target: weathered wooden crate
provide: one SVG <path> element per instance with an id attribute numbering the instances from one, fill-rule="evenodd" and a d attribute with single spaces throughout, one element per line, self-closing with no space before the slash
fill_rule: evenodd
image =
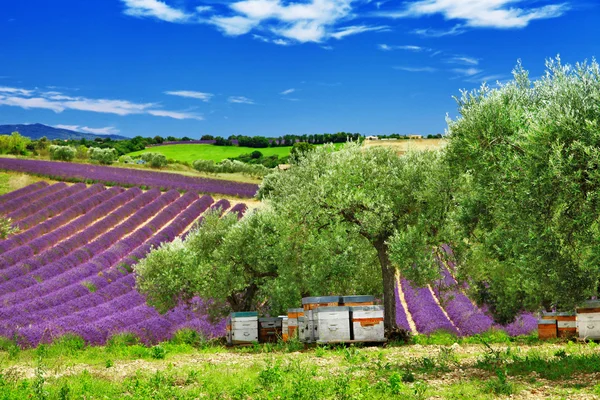
<path id="1" fill-rule="evenodd" d="M 374 296 L 366 295 L 354 295 L 350 296 L 340 296 L 340 306 L 365 306 L 374 305 L 375 300 Z"/>
<path id="2" fill-rule="evenodd" d="M 242 344 L 256 342 L 258 341 L 258 312 L 234 312 L 229 315 L 227 323 L 229 331 L 228 336 L 228 344 Z"/>
<path id="3" fill-rule="evenodd" d="M 556 320 L 552 319 L 538 319 L 538 337 L 543 340 L 547 339 L 556 338 L 557 336 L 557 327 Z"/>
<path id="4" fill-rule="evenodd" d="M 333 307 L 319 307 L 314 310 L 315 340 L 318 343 L 338 342 L 351 340 L 350 333 L 350 308 L 341 306 Z"/>
<path id="5" fill-rule="evenodd" d="M 576 319 L 579 337 L 587 339 L 600 339 L 600 301 L 589 301 L 577 309 Z"/>
<path id="6" fill-rule="evenodd" d="M 381 342 L 385 341 L 384 316 L 384 306 L 356 306 L 350 307 L 350 319 L 351 323 L 350 327 L 351 331 L 351 340 L 369 342 Z"/>
<path id="7" fill-rule="evenodd" d="M 282 319 L 277 317 L 269 317 L 265 318 L 258 318 L 259 329 L 259 333 L 258 338 L 260 343 L 273 343 L 278 341 L 282 336 Z"/>

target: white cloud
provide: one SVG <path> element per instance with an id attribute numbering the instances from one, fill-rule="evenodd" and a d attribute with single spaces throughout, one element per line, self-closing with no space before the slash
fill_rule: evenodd
<path id="1" fill-rule="evenodd" d="M 445 62 L 450 63 L 456 64 L 473 65 L 477 65 L 479 64 L 479 60 L 475 58 L 471 57 L 461 56 L 455 56 L 445 60 Z"/>
<path id="2" fill-rule="evenodd" d="M 76 131 L 101 135 L 105 135 L 116 134 L 120 132 L 117 128 L 111 126 L 107 127 L 97 128 L 93 128 L 85 126 L 73 125 L 65 125 L 59 124 L 53 126 L 60 129 L 64 129 Z"/>
<path id="3" fill-rule="evenodd" d="M 169 22 L 187 22 L 192 16 L 192 15 L 178 9 L 171 7 L 162 1 L 156 0 L 122 0 L 126 7 L 124 13 L 131 16 L 138 17 L 152 17 Z"/>
<path id="4" fill-rule="evenodd" d="M 426 51 L 430 51 L 431 49 L 425 47 L 413 45 L 394 45 L 380 44 L 379 43 L 378 48 L 383 51 L 404 50 L 416 52 Z"/>
<path id="5" fill-rule="evenodd" d="M 33 89 L 9 88 L 4 88 L 4 91 L 0 90 L 0 105 L 20 107 L 26 109 L 47 109 L 59 113 L 66 110 L 73 110 L 114 114 L 122 116 L 137 114 L 143 114 L 180 119 L 191 119 L 202 120 L 202 116 L 187 112 L 181 112 L 164 110 L 158 109 L 159 105 L 155 103 L 137 103 L 126 100 L 106 99 L 96 99 L 79 96 L 75 97 L 59 94 L 54 94 L 58 92 L 43 92 Z"/>
<path id="6" fill-rule="evenodd" d="M 385 27 L 357 26 L 337 27 L 341 23 L 356 18 L 357 14 L 353 13 L 352 4 L 359 0 L 312 0 L 292 2 L 281 0 L 233 0 L 217 8 L 210 6 L 198 6 L 191 12 L 167 4 L 166 0 L 121 0 L 126 6 L 125 13 L 137 17 L 150 17 L 174 23 L 203 23 L 215 26 L 227 36 L 237 36 L 246 34 L 255 29 L 260 30 L 261 34 L 267 33 L 270 37 L 268 42 L 280 45 L 288 45 L 292 41 L 301 43 L 310 42 L 322 42 L 331 38 L 339 39 L 351 35 L 371 31 L 381 30 Z"/>
<path id="7" fill-rule="evenodd" d="M 460 35 L 466 32 L 465 26 L 461 24 L 458 24 L 447 30 L 438 30 L 429 28 L 421 29 L 416 29 L 412 31 L 412 33 L 425 37 L 437 38 L 439 37 Z"/>
<path id="8" fill-rule="evenodd" d="M 204 118 L 201 116 L 193 113 L 185 112 L 181 112 L 162 110 L 148 110 L 146 113 L 154 116 L 167 117 L 180 120 L 187 119 L 203 120 Z"/>
<path id="9" fill-rule="evenodd" d="M 420 0 L 409 3 L 403 10 L 379 12 L 375 14 L 383 17 L 396 18 L 417 17 L 440 14 L 447 20 L 463 20 L 466 26 L 471 27 L 512 28 L 522 28 L 528 25 L 531 20 L 553 18 L 563 15 L 570 8 L 566 3 L 554 4 L 539 7 L 527 8 L 529 1 L 520 0 Z"/>
<path id="10" fill-rule="evenodd" d="M 360 26 L 351 26 L 345 27 L 330 35 L 332 37 L 336 39 L 341 39 L 346 36 L 372 31 L 378 31 L 390 29 L 386 26 L 366 26 L 362 25 Z"/>
<path id="11" fill-rule="evenodd" d="M 482 70 L 475 68 L 456 68 L 451 70 L 454 72 L 465 76 L 471 76 L 476 75 L 482 72 Z"/>
<path id="12" fill-rule="evenodd" d="M 421 67 L 415 67 L 399 66 L 395 66 L 392 68 L 399 70 L 410 72 L 433 72 L 437 71 L 437 69 L 432 67 L 427 66 Z"/>
<path id="13" fill-rule="evenodd" d="M 164 92 L 165 94 L 177 96 L 182 97 L 198 99 L 207 102 L 214 96 L 212 95 L 214 94 L 201 92 L 184 90 L 181 90 L 177 91 L 168 91 Z"/>
<path id="14" fill-rule="evenodd" d="M 296 89 L 292 88 L 285 90 L 280 93 L 282 95 L 287 95 L 292 93 L 296 91 Z"/>
<path id="15" fill-rule="evenodd" d="M 30 96 L 35 92 L 32 90 L 28 90 L 19 88 L 5 87 L 0 87 L 0 93 L 5 93 L 21 95 L 26 96 Z"/>
<path id="16" fill-rule="evenodd" d="M 227 100 L 231 103 L 244 104 L 255 104 L 254 101 L 246 97 L 242 96 L 230 96 Z"/>

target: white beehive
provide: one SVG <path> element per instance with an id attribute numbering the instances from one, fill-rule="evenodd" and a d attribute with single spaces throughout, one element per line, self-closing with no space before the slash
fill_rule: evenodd
<path id="1" fill-rule="evenodd" d="M 258 312 L 232 312 L 229 317 L 228 325 L 230 325 L 230 344 L 243 344 L 247 343 L 258 342 Z"/>
<path id="2" fill-rule="evenodd" d="M 281 318 L 282 322 L 282 337 L 283 341 L 288 341 L 289 339 L 289 330 L 288 321 L 289 319 L 287 315 L 283 315 L 278 317 Z"/>
<path id="3" fill-rule="evenodd" d="M 349 307 L 341 307 L 320 307 L 314 310 L 314 315 L 315 335 L 317 343 L 340 342 L 351 341 L 350 330 Z"/>
<path id="4" fill-rule="evenodd" d="M 304 316 L 304 308 L 293 308 L 288 310 L 288 335 L 290 339 L 296 338 L 300 340 L 299 331 L 299 322 L 298 318 Z"/>
<path id="5" fill-rule="evenodd" d="M 578 332 L 580 338 L 593 339 L 600 339 L 600 302 L 596 301 L 592 301 L 587 303 L 583 306 L 577 309 L 576 319 Z"/>
<path id="6" fill-rule="evenodd" d="M 381 342 L 385 341 L 384 319 L 384 306 L 356 306 L 350 308 L 351 332 L 351 340 L 370 342 Z"/>

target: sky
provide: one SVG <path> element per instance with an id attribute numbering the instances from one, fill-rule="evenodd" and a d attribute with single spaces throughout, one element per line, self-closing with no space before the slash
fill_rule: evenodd
<path id="1" fill-rule="evenodd" d="M 294 1 L 270 0 L 0 0 L 0 124 L 39 123 L 97 134 L 113 133 L 128 136 L 170 136 L 198 138 L 205 134 L 227 136 L 235 134 L 272 136 L 346 131 L 367 134 L 443 134 L 447 126 L 446 117 L 457 118 L 456 97 L 462 89 L 473 90 L 484 82 L 493 85 L 509 80 L 518 59 L 534 78 L 543 76 L 545 60 L 559 55 L 563 63 L 590 61 L 600 53 L 600 3 L 596 0 L 314 0 Z"/>

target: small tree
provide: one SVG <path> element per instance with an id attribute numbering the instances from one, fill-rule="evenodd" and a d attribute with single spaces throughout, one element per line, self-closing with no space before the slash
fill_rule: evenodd
<path id="1" fill-rule="evenodd" d="M 316 146 L 307 142 L 296 142 L 298 143 L 294 143 L 290 152 L 290 157 L 292 160 L 296 160 L 304 156 L 309 152 L 313 151 L 316 147 Z"/>
<path id="2" fill-rule="evenodd" d="M 150 167 L 155 168 L 159 168 L 163 167 L 167 165 L 167 161 L 166 157 L 162 154 L 153 152 L 146 152 L 148 153 L 143 153 L 140 158 L 150 165 Z"/>
<path id="3" fill-rule="evenodd" d="M 115 149 L 111 148 L 103 148 L 105 149 L 93 147 L 88 149 L 88 154 L 90 159 L 99 163 L 107 165 L 111 164 L 117 160 L 118 153 Z"/>
<path id="4" fill-rule="evenodd" d="M 69 146 L 65 146 L 51 145 L 49 148 L 50 157 L 52 160 L 67 161 L 71 161 L 76 157 L 77 151 L 75 147 Z"/>

